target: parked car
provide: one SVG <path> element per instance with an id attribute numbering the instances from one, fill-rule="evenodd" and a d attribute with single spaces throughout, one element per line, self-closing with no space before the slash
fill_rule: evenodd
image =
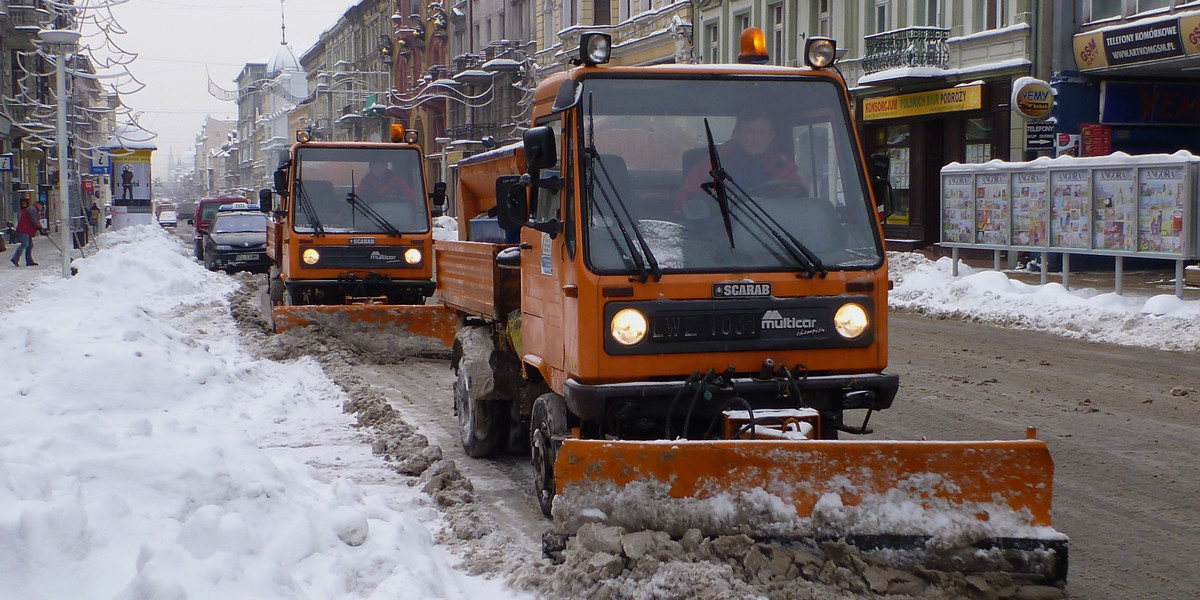
<path id="1" fill-rule="evenodd" d="M 175 210 L 162 210 L 158 216 L 158 221 L 161 227 L 177 227 L 177 215 Z"/>
<path id="2" fill-rule="evenodd" d="M 197 259 L 204 259 L 204 234 L 208 229 L 211 222 L 221 206 L 247 202 L 245 198 L 234 196 L 224 196 L 220 197 L 203 199 L 197 202 L 193 218 L 188 223 L 194 226 L 194 253 Z"/>
<path id="3" fill-rule="evenodd" d="M 266 272 L 272 263 L 266 255 L 266 236 L 267 224 L 266 215 L 255 209 L 247 209 L 245 203 L 232 210 L 220 210 L 214 217 L 203 237 L 203 260 L 207 269 L 214 271 L 221 269 L 230 272 L 244 270 Z"/>

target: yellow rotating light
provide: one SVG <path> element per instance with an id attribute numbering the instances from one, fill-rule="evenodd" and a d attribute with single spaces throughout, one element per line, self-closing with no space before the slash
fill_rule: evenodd
<path id="1" fill-rule="evenodd" d="M 410 248 L 404 252 L 404 258 L 407 263 L 411 265 L 415 265 L 420 263 L 422 259 L 422 254 L 420 249 L 416 248 Z"/>
<path id="2" fill-rule="evenodd" d="M 836 313 L 834 319 L 834 325 L 837 332 L 846 339 L 854 339 L 859 337 L 868 329 L 869 323 L 869 318 L 864 308 L 858 304 L 852 303 L 848 303 L 841 306 Z"/>
<path id="3" fill-rule="evenodd" d="M 648 324 L 646 317 L 638 310 L 631 308 L 625 308 L 615 314 L 611 322 L 611 334 L 614 340 L 626 346 L 632 346 L 642 341 L 646 335 Z"/>
<path id="4" fill-rule="evenodd" d="M 308 248 L 303 251 L 301 258 L 304 263 L 310 265 L 316 264 L 320 258 L 320 254 L 315 248 Z"/>

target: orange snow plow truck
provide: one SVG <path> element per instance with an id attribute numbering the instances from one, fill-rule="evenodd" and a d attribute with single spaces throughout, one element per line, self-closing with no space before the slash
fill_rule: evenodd
<path id="1" fill-rule="evenodd" d="M 877 209 L 887 192 L 887 159 L 874 156 L 868 169 L 852 123 L 846 84 L 833 68 L 834 41 L 810 37 L 803 69 L 755 64 L 717 65 L 603 66 L 611 40 L 603 33 L 585 33 L 572 69 L 550 76 L 535 91 L 532 122 L 520 142 L 462 160 L 457 198 L 459 239 L 436 244 L 439 300 L 465 317 L 454 344 L 455 404 L 463 447 L 470 456 L 484 456 L 528 444 L 539 506 L 567 534 L 586 520 L 680 535 L 687 529 L 775 538 L 839 538 L 864 550 L 962 570 L 1006 571 L 1044 582 L 1066 582 L 1067 539 L 1051 527 L 1052 463 L 1046 444 L 1033 436 L 1009 441 L 871 441 L 870 416 L 893 405 L 899 378 L 887 372 L 888 270 Z M 507 239 L 487 241 L 479 231 L 491 212 Z M 763 34 L 747 29 L 751 51 Z"/>
<path id="2" fill-rule="evenodd" d="M 416 143 L 418 133 L 393 124 L 390 143 L 312 141 L 307 131 L 299 131 L 288 160 L 274 172 L 274 190 L 260 190 L 260 208 L 268 215 L 267 254 L 273 261 L 269 282 L 270 315 L 276 332 L 299 326 L 320 325 L 389 331 L 398 330 L 434 341 L 443 348 L 451 344 L 455 331 L 455 314 L 441 305 L 424 305 L 436 288 L 433 282 L 431 208 L 445 205 L 445 183 L 435 184 L 432 194 L 426 192 L 422 151 Z M 281 201 L 273 202 L 276 193 Z"/>

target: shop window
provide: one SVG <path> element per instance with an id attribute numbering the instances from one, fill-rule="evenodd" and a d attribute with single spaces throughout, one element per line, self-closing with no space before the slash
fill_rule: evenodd
<path id="1" fill-rule="evenodd" d="M 885 126 L 878 130 L 876 142 L 880 152 L 885 153 L 889 158 L 889 178 L 892 189 L 893 212 L 886 222 L 891 225 L 908 225 L 910 221 L 911 198 L 910 194 L 911 174 L 911 126 L 907 124 Z"/>
<path id="2" fill-rule="evenodd" d="M 1094 21 L 1122 16 L 1123 0 L 1091 0 L 1090 20 Z"/>
<path id="3" fill-rule="evenodd" d="M 988 162 L 992 157 L 992 126 L 990 118 L 978 118 L 966 120 L 966 143 L 965 162 L 975 164 Z"/>

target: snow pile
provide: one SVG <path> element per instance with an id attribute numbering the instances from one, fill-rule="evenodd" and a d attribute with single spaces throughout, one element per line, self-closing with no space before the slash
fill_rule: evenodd
<path id="1" fill-rule="evenodd" d="M 1163 294 L 1145 298 L 1097 292 L 1089 289 L 1069 290 L 1057 283 L 1031 285 L 1010 279 L 1003 273 L 990 270 L 977 270 L 959 262 L 959 278 L 952 277 L 953 261 L 945 257 L 932 262 L 919 254 L 888 252 L 889 276 L 894 283 L 894 290 L 888 295 L 891 308 L 907 309 L 934 316 L 967 320 L 1039 331 L 1098 342 L 1179 351 L 1200 351 L 1200 303 L 1184 301 L 1172 295 Z"/>
<path id="2" fill-rule="evenodd" d="M 226 300 L 237 280 L 207 271 L 190 259 L 181 243 L 157 226 L 138 226 L 104 235 L 101 252 L 76 262 L 78 277 L 48 281 L 32 292 L 28 303 L 8 309 L 0 335 L 7 375 L 0 382 L 0 540 L 0 577 L 6 598 L 331 598 L 386 597 L 429 598 L 514 597 L 499 584 L 472 579 L 451 569 L 449 556 L 434 544 L 428 528 L 440 519 L 430 502 L 380 466 L 340 408 L 345 395 L 310 358 L 286 364 L 252 358 L 241 350 Z"/>
<path id="3" fill-rule="evenodd" d="M 458 225 L 457 220 L 453 217 L 444 215 L 433 218 L 433 232 L 435 240 L 458 240 Z"/>

